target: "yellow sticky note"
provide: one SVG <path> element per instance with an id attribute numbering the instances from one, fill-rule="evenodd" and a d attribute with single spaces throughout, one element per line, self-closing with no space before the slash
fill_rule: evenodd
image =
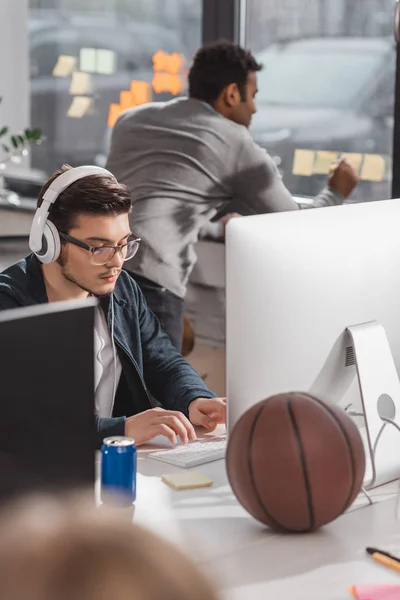
<path id="1" fill-rule="evenodd" d="M 293 166 L 292 171 L 293 175 L 302 176 L 311 176 L 313 173 L 314 164 L 315 156 L 315 152 L 311 150 L 300 149 L 296 149 L 294 155 Z"/>
<path id="2" fill-rule="evenodd" d="M 364 180 L 376 182 L 380 182 L 384 180 L 386 169 L 386 164 L 384 159 L 381 155 L 365 154 L 361 174 L 361 179 Z"/>
<path id="3" fill-rule="evenodd" d="M 72 74 L 72 78 L 69 90 L 70 95 L 79 95 L 77 96 L 89 95 L 92 93 L 93 87 L 92 77 L 89 73 L 79 72 L 81 71 L 76 71 Z"/>
<path id="4" fill-rule="evenodd" d="M 344 158 L 347 159 L 349 163 L 353 166 L 356 171 L 359 171 L 363 158 L 363 154 L 359 153 L 343 153 L 340 158 Z"/>
<path id="5" fill-rule="evenodd" d="M 174 489 L 179 490 L 192 489 L 205 487 L 209 487 L 213 485 L 213 481 L 207 476 L 200 472 L 194 471 L 187 471 L 189 472 L 176 473 L 168 475 L 163 475 L 161 479 L 165 483 Z"/>
<path id="6" fill-rule="evenodd" d="M 81 48 L 80 53 L 80 71 L 91 73 L 96 73 L 96 66 L 97 50 L 94 48 Z"/>
<path id="7" fill-rule="evenodd" d="M 338 158 L 339 153 L 330 151 L 318 151 L 314 165 L 313 174 L 320 174 L 327 175 L 333 162 Z"/>
<path id="8" fill-rule="evenodd" d="M 92 98 L 83 96 L 75 96 L 67 112 L 67 116 L 71 118 L 81 118 L 87 114 L 91 108 L 93 103 Z"/>
<path id="9" fill-rule="evenodd" d="M 115 73 L 117 68 L 117 56 L 115 52 L 111 50 L 103 49 L 97 49 L 97 57 L 96 72 L 100 74 L 104 74 L 109 75 Z"/>
<path id="10" fill-rule="evenodd" d="M 52 74 L 55 77 L 69 77 L 72 72 L 74 71 L 76 62 L 76 58 L 72 56 L 64 55 L 60 55 L 54 68 Z"/>

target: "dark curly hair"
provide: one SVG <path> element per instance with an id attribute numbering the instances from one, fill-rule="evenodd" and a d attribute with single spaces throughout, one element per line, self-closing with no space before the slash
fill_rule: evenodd
<path id="1" fill-rule="evenodd" d="M 264 67 L 258 63 L 252 53 L 238 45 L 225 41 L 221 41 L 216 43 L 204 46 L 197 51 L 188 75 L 190 97 L 210 103 L 217 99 L 225 87 L 233 83 L 237 85 L 243 101 L 245 100 L 245 86 L 249 73 L 259 71 Z"/>
<path id="2" fill-rule="evenodd" d="M 116 216 L 122 214 L 129 213 L 131 209 L 131 196 L 130 189 L 125 185 L 118 183 L 107 175 L 100 174 L 87 176 L 75 182 L 65 189 L 51 206 L 49 213 L 49 218 L 60 232 L 67 233 L 76 226 L 76 218 L 82 214 Z M 69 171 L 72 167 L 68 165 L 64 166 L 54 173 L 40 191 L 37 203 L 37 208 L 41 205 L 46 191 L 58 176 L 65 172 Z"/>

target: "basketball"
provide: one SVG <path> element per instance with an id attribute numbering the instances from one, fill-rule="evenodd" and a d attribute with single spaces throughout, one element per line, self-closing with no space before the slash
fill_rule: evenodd
<path id="1" fill-rule="evenodd" d="M 365 470 L 365 456 L 363 444 L 358 428 L 343 410 L 306 393 L 289 393 L 273 396 L 251 407 L 238 421 L 229 436 L 226 457 L 228 479 L 235 495 L 244 508 L 258 521 L 276 530 L 291 532 L 310 532 L 332 521 L 343 513 L 352 503 L 361 489 Z"/>

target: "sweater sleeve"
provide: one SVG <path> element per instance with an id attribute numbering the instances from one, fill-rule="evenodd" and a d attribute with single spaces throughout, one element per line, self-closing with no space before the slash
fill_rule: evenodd
<path id="1" fill-rule="evenodd" d="M 266 150 L 255 143 L 246 130 L 238 157 L 236 169 L 232 181 L 232 192 L 234 196 L 239 198 L 256 214 L 289 211 L 301 209 L 322 207 L 341 204 L 344 199 L 339 193 L 327 187 L 324 188 L 311 204 L 298 204 L 284 184 L 277 166 Z"/>
<path id="2" fill-rule="evenodd" d="M 125 436 L 125 417 L 113 418 L 103 418 L 95 417 L 96 431 L 96 449 L 100 449 L 102 445 L 104 438 L 112 436 Z"/>
<path id="3" fill-rule="evenodd" d="M 21 303 L 17 299 L 13 293 L 11 287 L 3 284 L 4 285 L 0 285 L 0 310 L 6 310 L 20 307 Z"/>
<path id="4" fill-rule="evenodd" d="M 198 398 L 212 398 L 216 395 L 209 390 L 201 378 L 192 367 L 173 346 L 168 337 L 163 331 L 157 318 L 147 305 L 146 301 L 140 289 L 135 284 L 142 346 L 144 379 L 146 384 L 150 391 L 160 402 L 164 408 L 183 412 L 187 417 L 190 402 Z"/>

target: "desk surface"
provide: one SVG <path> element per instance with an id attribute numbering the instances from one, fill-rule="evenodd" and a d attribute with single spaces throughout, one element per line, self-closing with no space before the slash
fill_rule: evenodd
<path id="1" fill-rule="evenodd" d="M 282 600 L 351 600 L 346 587 L 359 583 L 400 582 L 399 575 L 374 563 L 365 553 L 365 546 L 374 546 L 400 553 L 400 520 L 395 519 L 397 482 L 371 491 L 374 503 L 371 507 L 366 498 L 360 496 L 346 514 L 314 534 L 302 535 L 279 535 L 268 530 L 248 515 L 235 499 L 228 484 L 223 460 L 196 467 L 214 480 L 214 487 L 187 491 L 174 491 L 161 481 L 160 475 L 180 471 L 179 468 L 149 459 L 142 451 L 138 460 L 138 495 L 135 509 L 134 520 L 152 529 L 183 548 L 217 583 L 222 592 L 224 600 L 261 600 L 278 598 Z"/>

